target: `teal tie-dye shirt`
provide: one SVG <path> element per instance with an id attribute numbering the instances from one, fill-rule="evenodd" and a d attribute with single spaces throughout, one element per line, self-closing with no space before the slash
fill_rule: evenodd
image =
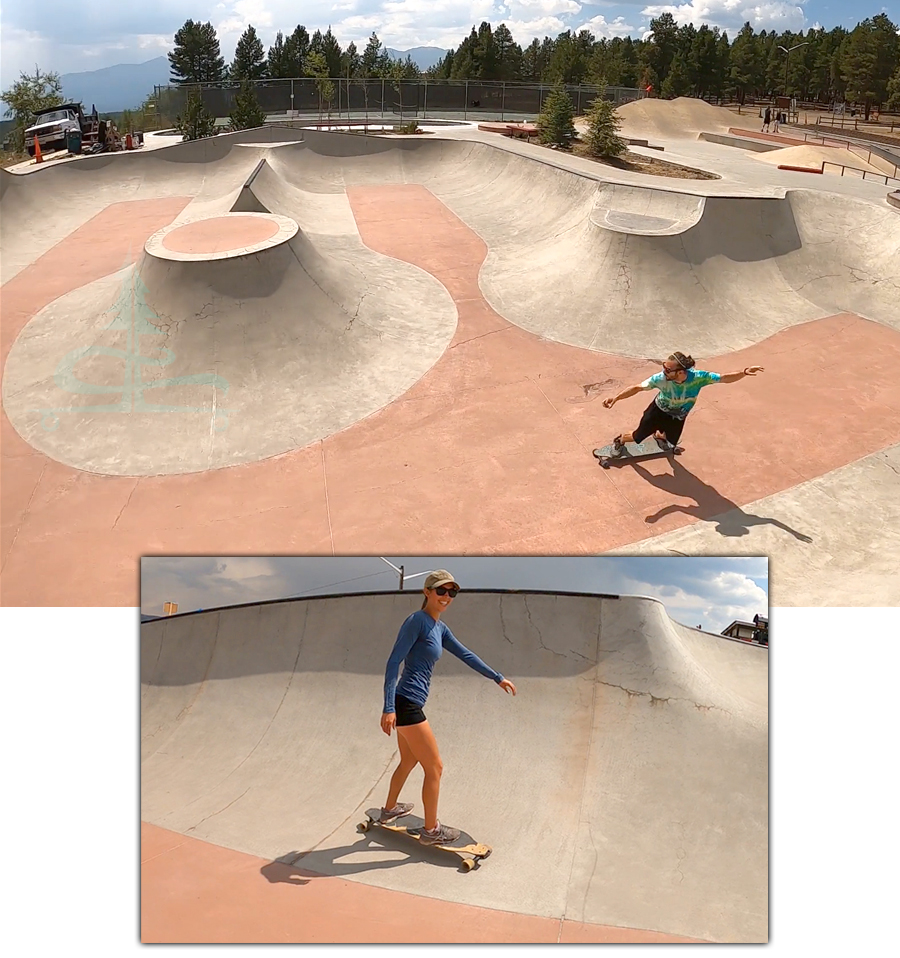
<path id="1" fill-rule="evenodd" d="M 667 380 L 663 373 L 657 373 L 640 384 L 643 390 L 655 389 L 659 391 L 655 399 L 656 405 L 669 416 L 678 419 L 684 419 L 694 405 L 701 389 L 705 386 L 720 382 L 720 375 L 713 372 L 691 369 L 687 373 L 687 377 L 684 383 Z"/>

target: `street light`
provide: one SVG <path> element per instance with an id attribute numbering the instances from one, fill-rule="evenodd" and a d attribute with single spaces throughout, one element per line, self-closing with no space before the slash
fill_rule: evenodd
<path id="1" fill-rule="evenodd" d="M 787 96 L 788 72 L 789 57 L 791 52 L 801 47 L 809 44 L 809 40 L 795 45 L 790 48 L 786 48 L 778 44 L 778 49 L 786 53 L 785 77 L 784 86 L 785 95 Z"/>
<path id="2" fill-rule="evenodd" d="M 398 573 L 399 577 L 399 586 L 400 590 L 404 590 L 404 584 L 406 580 L 422 576 L 427 576 L 433 570 L 428 570 L 410 575 L 405 575 L 405 566 L 401 565 L 399 568 L 383 557 L 378 557 Z"/>

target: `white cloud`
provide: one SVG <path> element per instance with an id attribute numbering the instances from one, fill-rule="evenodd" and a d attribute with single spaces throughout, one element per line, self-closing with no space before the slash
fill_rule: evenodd
<path id="1" fill-rule="evenodd" d="M 653 5 L 644 7 L 641 14 L 648 18 L 655 18 L 666 12 L 671 13 L 679 25 L 692 24 L 697 27 L 706 24 L 711 27 L 717 26 L 733 35 L 738 31 L 744 23 L 749 21 L 756 32 L 772 29 L 798 31 L 806 27 L 806 19 L 802 8 L 798 5 L 778 0 L 774 2 L 754 3 L 749 0 L 691 0 L 690 3 L 671 5 Z"/>
<path id="2" fill-rule="evenodd" d="M 576 27 L 575 31 L 588 30 L 597 38 L 603 38 L 624 37 L 634 33 L 637 28 L 626 23 L 624 17 L 617 17 L 609 23 L 603 16 L 598 15 Z"/>
<path id="3" fill-rule="evenodd" d="M 583 6 L 573 0 L 508 0 L 507 6 L 510 16 L 514 18 L 518 17 L 539 14 L 545 17 L 561 14 L 579 14 Z"/>

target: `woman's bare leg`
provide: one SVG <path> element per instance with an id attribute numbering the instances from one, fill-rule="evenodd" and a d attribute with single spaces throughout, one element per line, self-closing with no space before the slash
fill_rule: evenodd
<path id="1" fill-rule="evenodd" d="M 391 779 L 387 801 L 384 808 L 388 810 L 394 808 L 398 802 L 401 790 L 412 770 L 418 763 L 404 737 L 399 734 L 398 727 L 398 743 L 400 754 L 400 762 Z"/>
<path id="2" fill-rule="evenodd" d="M 424 779 L 422 797 L 424 809 L 425 827 L 432 831 L 437 825 L 437 812 L 441 777 L 443 768 L 436 739 L 429 723 L 426 721 L 419 724 L 397 728 L 398 738 L 404 738 L 417 763 L 423 765 Z"/>

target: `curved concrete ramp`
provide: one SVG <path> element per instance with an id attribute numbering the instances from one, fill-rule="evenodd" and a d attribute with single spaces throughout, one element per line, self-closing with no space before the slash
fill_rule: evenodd
<path id="1" fill-rule="evenodd" d="M 479 279 L 487 300 L 510 321 L 534 333 L 571 345 L 628 354 L 640 343 L 648 356 L 668 355 L 674 344 L 698 356 L 741 349 L 791 326 L 845 311 L 900 329 L 894 266 L 900 253 L 900 222 L 891 211 L 854 198 L 797 190 L 783 198 L 727 197 L 686 198 L 684 225 L 641 230 L 637 219 L 626 229 L 626 213 L 598 215 L 597 208 L 562 230 L 551 218 L 547 225 L 531 224 L 529 247 L 492 229 L 482 233 L 491 250 Z M 685 213 L 690 202 L 698 209 L 693 224 Z M 641 194 L 632 192 L 632 206 Z M 603 188 L 596 202 L 602 204 Z"/>
<path id="2" fill-rule="evenodd" d="M 590 220 L 594 225 L 617 232 L 645 235 L 673 235 L 684 232 L 694 226 L 702 218 L 706 197 L 691 194 L 613 184 L 602 184 L 598 189 Z"/>
<path id="3" fill-rule="evenodd" d="M 138 264 L 63 296 L 31 321 L 10 350 L 3 382 L 3 407 L 21 437 L 45 455 L 84 471 L 131 476 L 187 473 L 263 460 L 328 437 L 365 418 L 401 396 L 441 358 L 456 329 L 457 310 L 446 288 L 422 270 L 365 248 L 355 231 L 336 235 L 296 232 L 286 242 L 225 258 L 197 253 L 154 255 L 150 244 Z M 176 412 L 171 429 L 159 430 L 160 411 Z M 211 224 L 252 221 L 245 215 L 227 214 Z M 327 208 L 313 215 L 304 216 L 313 225 L 327 218 Z M 180 232 L 207 224 L 202 221 L 179 227 Z M 427 317 L 417 306 L 428 302 Z"/>
<path id="4" fill-rule="evenodd" d="M 193 614 L 145 623 L 141 631 L 142 820 L 213 845 L 369 886 L 484 908 L 718 941 L 767 941 L 767 650 L 680 626 L 651 598 L 485 592 L 463 593 L 445 619 L 460 640 L 518 685 L 515 699 L 447 655 L 438 665 L 426 710 L 445 760 L 440 817 L 493 846 L 494 855 L 470 876 L 457 871 L 443 854 L 375 831 L 360 836 L 355 829 L 364 809 L 383 802 L 396 759 L 395 737 L 385 738 L 379 727 L 384 667 L 400 624 L 420 603 L 413 593 L 358 595 L 288 601 Z M 418 768 L 403 793 L 421 811 Z M 145 901 L 156 900 L 145 879 Z"/>

